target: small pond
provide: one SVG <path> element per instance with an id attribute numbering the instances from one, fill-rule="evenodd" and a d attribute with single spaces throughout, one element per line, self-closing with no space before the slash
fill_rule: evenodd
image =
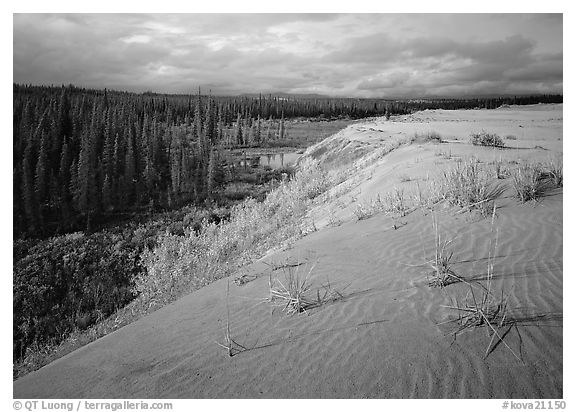
<path id="1" fill-rule="evenodd" d="M 282 168 L 293 165 L 301 155 L 295 152 L 289 152 L 287 153 L 278 153 L 258 154 L 254 154 L 246 155 L 245 159 L 248 167 L 268 166 L 274 169 Z M 239 155 L 238 165 L 242 167 L 244 166 L 244 155 Z"/>

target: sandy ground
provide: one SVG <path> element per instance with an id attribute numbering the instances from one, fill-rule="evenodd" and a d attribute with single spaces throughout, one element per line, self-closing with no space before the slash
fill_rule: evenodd
<path id="1" fill-rule="evenodd" d="M 257 278 L 241 286 L 230 281 L 229 301 L 231 337 L 245 348 L 231 358 L 216 342 L 225 342 L 227 279 L 221 280 L 191 294 L 14 382 L 14 398 L 481 398 L 563 398 L 563 305 L 562 190 L 557 188 L 536 203 L 519 204 L 509 188 L 499 201 L 494 227 L 489 220 L 440 206 L 436 212 L 441 235 L 454 241 L 454 270 L 470 281 L 483 282 L 487 272 L 489 251 L 497 228 L 498 238 L 493 289 L 508 294 L 508 321 L 501 331 L 508 349 L 502 341 L 485 357 L 490 338 L 486 327 L 471 329 L 454 337 L 455 324 L 443 322 L 454 318 L 455 312 L 442 306 L 466 295 L 467 287 L 462 283 L 439 289 L 427 286 L 427 267 L 420 266 L 433 255 L 434 233 L 431 215 L 418 210 L 402 218 L 402 226 L 394 230 L 391 217 L 381 214 L 357 222 L 352 212 L 354 205 L 401 186 L 408 192 L 464 157 L 472 154 L 486 161 L 501 157 L 507 160 L 544 160 L 562 151 L 562 105 L 543 105 L 490 111 L 427 111 L 389 121 L 377 119 L 363 124 L 355 124 L 307 151 L 327 162 L 333 162 L 335 153 L 357 162 L 391 139 L 401 140 L 417 132 L 436 131 L 453 143 L 403 145 L 342 183 L 350 190 L 334 189 L 310 212 L 320 229 L 297 242 L 290 249 L 273 253 L 243 270 Z M 306 274 L 312 267 L 311 279 L 316 289 L 328 284 L 343 297 L 292 317 L 264 301 L 269 294 L 268 279 L 272 263 L 304 263 L 294 269 Z M 505 143 L 518 149 L 494 150 L 469 145 L 469 132 L 483 130 L 517 137 Z M 329 227 L 326 215 L 336 214 L 343 224 Z M 283 280 L 283 269 L 272 273 Z"/>

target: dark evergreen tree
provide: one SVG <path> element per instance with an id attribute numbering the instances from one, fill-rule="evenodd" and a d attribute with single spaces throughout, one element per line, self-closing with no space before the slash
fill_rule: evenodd
<path id="1" fill-rule="evenodd" d="M 48 166 L 48 137 L 46 133 L 42 133 L 41 143 L 35 170 L 35 183 L 36 201 L 43 206 L 46 202 L 49 194 L 48 191 L 49 175 Z"/>
<path id="2" fill-rule="evenodd" d="M 82 135 L 81 146 L 78 162 L 78 168 L 76 184 L 75 200 L 78 210 L 86 217 L 86 229 L 89 233 L 91 229 L 90 223 L 92 215 L 96 209 L 95 204 L 96 200 L 95 171 L 95 162 L 92 143 L 88 131 Z"/>
<path id="3" fill-rule="evenodd" d="M 64 142 L 60 159 L 59 172 L 60 204 L 61 220 L 63 225 L 67 225 L 70 219 L 72 210 L 71 209 L 70 183 L 71 183 L 70 173 L 71 161 L 71 156 L 68 143 L 65 140 Z"/>
<path id="4" fill-rule="evenodd" d="M 103 209 L 104 211 L 108 211 L 112 208 L 113 204 L 112 199 L 112 185 L 108 174 L 106 174 L 103 185 L 102 194 L 102 203 Z"/>
<path id="5" fill-rule="evenodd" d="M 245 143 L 244 142 L 242 127 L 242 121 L 240 113 L 238 113 L 238 116 L 236 124 L 236 144 L 240 146 L 241 146 Z"/>
<path id="6" fill-rule="evenodd" d="M 37 209 L 38 210 L 35 190 L 34 189 L 34 172 L 35 166 L 33 158 L 34 157 L 32 140 L 30 138 L 25 149 L 22 170 L 23 177 L 22 182 L 22 190 L 23 202 L 28 229 L 32 233 L 37 229 L 38 215 Z"/>
<path id="7" fill-rule="evenodd" d="M 207 190 L 209 198 L 213 198 L 215 194 L 218 187 L 221 186 L 224 181 L 224 173 L 220 163 L 220 155 L 217 150 L 213 150 L 210 154 L 207 177 Z"/>
<path id="8" fill-rule="evenodd" d="M 135 185 L 136 181 L 136 162 L 134 152 L 134 148 L 133 135 L 130 131 L 128 138 L 127 147 L 125 158 L 123 181 L 124 185 L 123 190 L 123 204 L 129 205 L 135 202 L 136 198 L 136 189 Z"/>
<path id="9" fill-rule="evenodd" d="M 285 136 L 285 131 L 284 118 L 284 114 L 282 111 L 282 116 L 280 121 L 279 128 L 278 137 L 280 140 L 284 140 Z"/>
<path id="10" fill-rule="evenodd" d="M 261 126 L 261 121 L 260 116 L 258 116 L 256 124 L 256 128 L 254 136 L 254 144 L 259 145 L 262 143 Z"/>

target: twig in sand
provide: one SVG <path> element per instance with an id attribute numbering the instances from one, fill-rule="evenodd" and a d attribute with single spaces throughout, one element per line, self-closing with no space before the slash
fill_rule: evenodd
<path id="1" fill-rule="evenodd" d="M 227 314 L 226 325 L 226 329 L 224 341 L 226 343 L 222 344 L 216 341 L 215 343 L 228 351 L 229 358 L 241 352 L 247 350 L 243 345 L 239 344 L 231 337 L 230 324 L 229 294 L 229 289 L 230 283 L 228 279 L 227 285 L 226 304 Z"/>
<path id="2" fill-rule="evenodd" d="M 271 271 L 276 271 L 282 269 L 296 267 L 303 265 L 308 262 L 290 262 L 287 260 L 283 263 L 277 263 L 273 261 L 269 262 L 271 263 L 266 262 L 262 262 L 269 267 L 270 267 Z"/>

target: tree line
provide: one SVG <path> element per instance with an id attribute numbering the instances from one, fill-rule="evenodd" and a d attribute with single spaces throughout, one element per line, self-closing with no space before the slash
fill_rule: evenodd
<path id="1" fill-rule="evenodd" d="M 562 102 L 562 96 L 531 96 L 473 99 L 398 100 L 257 96 L 233 96 L 179 95 L 143 94 L 78 88 L 73 86 L 59 87 L 17 85 L 13 86 L 13 208 L 14 236 L 39 237 L 81 229 L 89 230 L 95 221 L 103 222 L 119 214 L 177 207 L 187 203 L 201 203 L 211 199 L 214 193 L 224 181 L 225 162 L 221 148 L 262 146 L 273 140 L 283 138 L 285 131 L 284 119 L 304 118 L 360 118 L 374 116 L 405 114 L 419 110 L 437 108 L 451 109 L 494 108 L 506 104 L 524 104 Z"/>

